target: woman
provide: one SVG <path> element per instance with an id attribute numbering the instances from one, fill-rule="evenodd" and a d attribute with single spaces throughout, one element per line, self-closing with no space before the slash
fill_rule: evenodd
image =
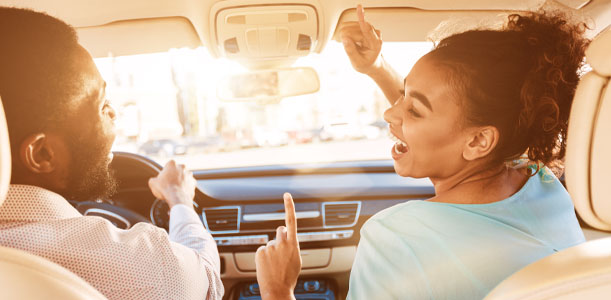
<path id="1" fill-rule="evenodd" d="M 584 237 L 576 218 L 570 196 L 546 166 L 564 157 L 568 116 L 588 40 L 582 37 L 585 25 L 568 23 L 562 15 L 542 12 L 511 15 L 503 30 L 474 30 L 453 35 L 440 41 L 432 51 L 419 60 L 403 81 L 388 66 L 380 55 L 381 41 L 375 29 L 364 21 L 363 8 L 358 6 L 359 22 L 341 29 L 344 46 L 356 70 L 368 75 L 376 81 L 393 105 L 384 114 L 396 143 L 391 150 L 395 171 L 402 176 L 431 178 L 437 195 L 425 201 L 409 201 L 382 211 L 368 220 L 361 230 L 361 237 L 351 275 L 348 299 L 480 299 L 505 278 L 525 266 L 557 251 L 584 242 Z M 299 269 L 298 245 L 292 237 L 296 229 L 292 220 L 287 230 L 279 227 L 277 241 L 258 250 L 257 257 L 258 278 L 265 298 L 289 297 Z M 291 211 L 293 203 L 286 198 L 287 211 Z M 518 160 L 525 153 L 526 159 Z"/>

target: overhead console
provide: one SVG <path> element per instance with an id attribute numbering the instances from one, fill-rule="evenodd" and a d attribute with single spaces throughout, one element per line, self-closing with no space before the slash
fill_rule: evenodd
<path id="1" fill-rule="evenodd" d="M 262 3 L 255 1 L 221 1 L 214 4 L 210 12 L 211 43 L 215 43 L 210 48 L 215 54 L 237 60 L 252 68 L 272 66 L 277 66 L 279 62 L 292 63 L 296 58 L 308 55 L 314 48 L 318 42 L 321 28 L 320 24 L 319 9 L 309 2 L 301 4 L 297 1 L 291 1 L 291 5 L 280 2 L 276 4 L 269 1 Z"/>

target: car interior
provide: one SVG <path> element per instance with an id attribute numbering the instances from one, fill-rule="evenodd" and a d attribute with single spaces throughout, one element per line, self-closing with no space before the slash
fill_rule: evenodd
<path id="1" fill-rule="evenodd" d="M 281 98 L 315 92 L 324 87 L 323 74 L 292 67 L 301 59 L 315 59 L 339 41 L 339 29 L 343 23 L 356 20 L 355 6 L 360 3 L 365 7 L 368 21 L 381 31 L 384 42 L 425 42 L 432 31 L 450 21 L 468 28 L 500 20 L 501 15 L 535 9 L 547 3 L 541 0 L 499 1 L 398 0 L 330 1 L 321 0 L 267 1 L 256 0 L 90 1 L 61 0 L 51 1 L 21 0 L 0 0 L 0 5 L 31 8 L 57 17 L 76 27 L 80 43 L 96 58 L 128 56 L 164 52 L 178 48 L 205 48 L 214 59 L 235 61 L 250 71 L 248 80 L 273 77 L 274 89 L 254 89 L 245 96 L 237 93 L 230 83 L 226 84 L 229 95 L 220 97 L 240 106 L 244 98 L 254 99 L 255 105 L 277 105 Z M 359 230 L 372 215 L 394 205 L 416 199 L 426 199 L 434 196 L 434 187 L 428 179 L 403 178 L 397 175 L 389 158 L 383 159 L 281 162 L 267 161 L 262 164 L 208 168 L 192 167 L 197 183 L 194 208 L 216 241 L 221 259 L 221 274 L 225 290 L 224 299 L 260 299 L 254 260 L 256 249 L 274 238 L 276 228 L 284 223 L 283 193 L 290 192 L 295 201 L 303 266 L 295 292 L 296 299 L 344 299 L 347 295 L 350 272 L 359 240 Z M 486 299 L 607 299 L 611 292 L 611 188 L 607 171 L 611 165 L 611 91 L 608 87 L 611 74 L 611 0 L 558 0 L 553 3 L 587 19 L 590 27 L 586 34 L 593 40 L 585 55 L 590 69 L 581 79 L 570 114 L 564 182 L 574 202 L 587 242 L 552 255 L 528 266 L 507 279 L 491 292 Z M 168 206 L 150 192 L 147 180 L 160 172 L 164 161 L 127 150 L 115 151 L 112 164 L 120 183 L 119 192 L 110 199 L 71 203 L 84 215 L 104 217 L 120 228 L 127 229 L 139 222 L 147 222 L 168 230 Z M 49 261 L 14 249 L 2 248 L 0 252 L 0 288 L 12 299 L 40 298 L 77 299 L 105 299 L 102 295 L 76 275 Z M 10 177 L 10 152 L 4 112 L 0 110 L 0 206 L 6 194 Z M 262 151 L 274 151 L 287 146 L 269 136 Z M 282 84 L 281 79 L 295 75 L 303 80 L 301 85 Z M 171 157 L 177 153 L 174 148 L 163 155 Z M 29 288 L 34 281 L 38 289 Z"/>

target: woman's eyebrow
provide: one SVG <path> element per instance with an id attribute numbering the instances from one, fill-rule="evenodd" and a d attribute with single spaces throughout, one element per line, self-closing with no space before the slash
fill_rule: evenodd
<path id="1" fill-rule="evenodd" d="M 433 111 L 432 106 L 430 102 L 427 97 L 423 94 L 417 91 L 410 90 L 408 95 L 418 100 L 426 107 L 432 112 Z M 407 81 L 407 77 L 405 77 L 403 83 L 404 90 L 407 90 L 406 85 Z"/>
<path id="2" fill-rule="evenodd" d="M 423 94 L 417 91 L 410 91 L 409 94 L 409 96 L 414 98 L 419 101 L 432 112 L 433 111 L 432 106 L 430 102 L 427 97 Z"/>

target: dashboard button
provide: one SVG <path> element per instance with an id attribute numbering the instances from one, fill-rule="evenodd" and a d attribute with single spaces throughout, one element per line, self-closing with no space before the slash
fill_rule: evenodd
<path id="1" fill-rule="evenodd" d="M 251 284 L 248 289 L 249 289 L 249 292 L 254 295 L 259 295 L 260 291 L 259 289 L 259 285 L 256 283 L 252 284 Z"/>
<path id="2" fill-rule="evenodd" d="M 308 292 L 314 292 L 319 290 L 320 288 L 320 282 L 317 280 L 312 280 L 308 281 L 305 281 L 303 285 L 305 291 Z"/>

